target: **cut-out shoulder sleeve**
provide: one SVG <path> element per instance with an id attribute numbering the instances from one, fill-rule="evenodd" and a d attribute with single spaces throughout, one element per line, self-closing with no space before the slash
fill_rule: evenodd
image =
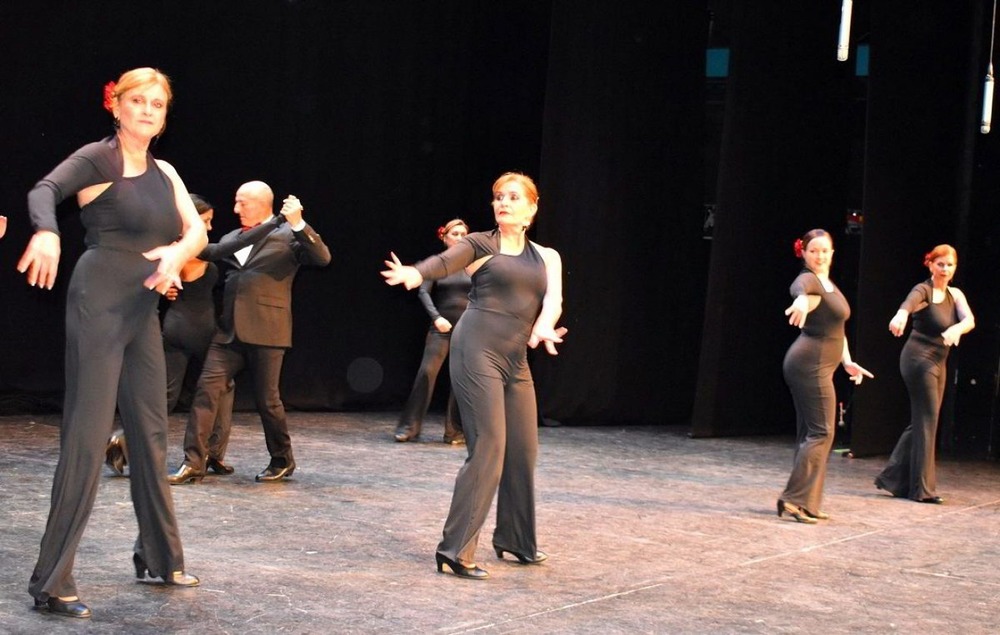
<path id="1" fill-rule="evenodd" d="M 414 265 L 424 279 L 433 280 L 443 278 L 459 271 L 483 256 L 496 254 L 498 250 L 497 241 L 494 236 L 494 232 L 478 232 L 469 234 L 461 241 L 444 251 L 419 262 Z"/>
<path id="2" fill-rule="evenodd" d="M 917 283 L 911 290 L 899 308 L 906 311 L 911 314 L 922 308 L 931 302 L 929 295 L 930 287 L 924 283 Z"/>
<path id="3" fill-rule="evenodd" d="M 115 181 L 121 174 L 121 159 L 115 142 L 111 139 L 105 139 L 82 147 L 72 154 L 35 185 L 28 195 L 28 207 L 30 219 L 35 230 L 46 230 L 58 233 L 58 226 L 56 218 L 56 208 L 58 204 L 88 186 Z"/>
<path id="4" fill-rule="evenodd" d="M 815 274 L 808 271 L 803 271 L 793 282 L 790 287 L 790 295 L 794 298 L 804 295 L 820 295 L 824 293 L 822 286 Z"/>

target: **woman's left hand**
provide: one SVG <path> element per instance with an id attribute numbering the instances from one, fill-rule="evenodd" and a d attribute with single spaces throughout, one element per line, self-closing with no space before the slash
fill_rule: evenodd
<path id="1" fill-rule="evenodd" d="M 560 345 L 563 341 L 562 337 L 568 332 L 568 328 L 562 327 L 553 329 L 547 327 L 535 326 L 532 331 L 528 341 L 528 346 L 532 348 L 536 348 L 540 342 L 544 342 L 545 349 L 551 355 L 558 355 L 555 346 L 558 342 Z"/>
<path id="2" fill-rule="evenodd" d="M 178 290 L 183 288 L 180 276 L 180 271 L 186 260 L 181 247 L 177 242 L 170 245 L 159 246 L 142 254 L 148 261 L 158 261 L 157 270 L 143 281 L 145 287 L 163 295 L 174 285 Z"/>
<path id="3" fill-rule="evenodd" d="M 962 334 L 960 328 L 957 328 L 957 325 L 953 325 L 947 329 L 942 333 L 942 337 L 946 346 L 958 346 Z"/>
<path id="4" fill-rule="evenodd" d="M 850 375 L 850 379 L 857 385 L 860 385 L 865 377 L 874 379 L 874 375 L 866 369 L 852 361 L 844 364 L 845 371 Z"/>

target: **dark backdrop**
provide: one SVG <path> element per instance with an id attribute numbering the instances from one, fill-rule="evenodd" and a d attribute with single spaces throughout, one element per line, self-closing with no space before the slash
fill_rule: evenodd
<path id="1" fill-rule="evenodd" d="M 101 108 L 101 87 L 131 66 L 155 65 L 173 78 L 176 100 L 154 154 L 175 164 L 189 188 L 217 204 L 215 237 L 235 226 L 230 201 L 240 182 L 259 178 L 271 184 L 279 198 L 291 192 L 303 199 L 306 217 L 331 245 L 335 262 L 324 270 L 302 270 L 296 283 L 294 347 L 286 359 L 281 390 L 289 408 L 336 409 L 399 408 L 418 364 L 427 321 L 413 294 L 382 284 L 378 271 L 390 248 L 410 262 L 440 249 L 434 230 L 449 217 L 463 216 L 475 230 L 491 227 L 490 184 L 502 171 L 521 170 L 538 178 L 543 196 L 534 238 L 565 254 L 566 318 L 571 333 L 559 359 L 536 361 L 548 417 L 571 421 L 685 421 L 690 408 L 701 308 L 699 293 L 705 247 L 690 219 L 700 222 L 702 137 L 699 127 L 706 18 L 699 2 L 427 1 L 104 2 L 99 5 L 17 0 L 0 5 L 0 34 L 8 52 L 0 61 L 0 131 L 6 162 L 0 177 L 0 209 L 12 219 L 0 253 L 1 324 L 0 389 L 11 411 L 58 405 L 62 387 L 63 309 L 68 275 L 83 245 L 75 204 L 60 207 L 64 252 L 55 291 L 29 289 L 13 268 L 30 235 L 23 201 L 32 184 L 75 148 L 110 133 L 110 119 Z M 673 316 L 662 321 L 657 306 L 676 299 Z M 667 354 L 683 355 L 683 363 L 662 364 Z"/>
<path id="2" fill-rule="evenodd" d="M 796 236 L 817 225 L 836 233 L 835 278 L 855 308 L 848 332 L 857 358 L 880 376 L 855 391 L 841 379 L 838 386 L 849 415 L 843 438 L 865 452 L 884 452 L 906 420 L 895 367 L 900 341 L 889 338 L 884 326 L 909 287 L 923 275 L 918 257 L 936 242 L 955 241 L 961 254 L 958 282 L 968 291 L 979 325 L 956 354 L 944 424 L 947 444 L 995 454 L 1000 345 L 996 284 L 999 142 L 975 132 L 988 40 L 990 2 L 966 0 L 934 7 L 896 1 L 855 4 L 851 62 L 834 62 L 840 2 L 540 0 L 277 0 L 184 3 L 148 0 L 92 3 L 14 0 L 0 4 L 0 140 L 5 160 L 0 175 L 0 211 L 12 219 L 0 248 L 0 407 L 15 412 L 58 406 L 62 389 L 63 301 L 70 271 L 83 243 L 74 203 L 60 207 L 64 253 L 58 285 L 52 293 L 28 288 L 13 267 L 30 234 L 23 202 L 31 185 L 76 147 L 112 132 L 100 88 L 128 67 L 155 65 L 172 76 L 177 98 L 155 153 L 175 164 L 189 187 L 217 203 L 216 237 L 236 225 L 230 206 L 236 186 L 249 179 L 265 179 L 280 197 L 293 192 L 305 202 L 307 218 L 332 246 L 335 262 L 324 270 L 302 270 L 295 289 L 295 346 L 287 357 L 281 389 L 289 407 L 303 409 L 396 409 L 403 402 L 419 360 L 427 320 L 413 294 L 385 286 L 377 272 L 390 248 L 411 262 L 440 248 L 433 229 L 452 216 L 463 216 L 475 230 L 490 228 L 489 185 L 500 172 L 519 169 L 537 177 L 543 195 L 533 238 L 561 250 L 565 266 L 565 319 L 570 333 L 559 357 L 532 354 L 545 416 L 572 423 L 691 423 L 694 436 L 790 432 L 795 426 L 779 363 L 794 335 L 782 315 L 798 265 L 789 247 Z M 730 48 L 729 77 L 704 82 L 705 45 Z M 855 75 L 858 42 L 871 46 L 871 78 Z M 864 236 L 846 233 L 849 208 L 866 212 Z M 703 237 L 703 203 L 718 204 L 714 235 Z"/>
<path id="3" fill-rule="evenodd" d="M 722 136 L 713 245 L 707 290 L 703 338 L 692 427 L 695 436 L 781 432 L 795 429 L 792 403 L 780 371 L 784 353 L 798 333 L 782 314 L 791 301 L 787 288 L 802 266 L 793 254 L 792 241 L 814 227 L 824 227 L 834 234 L 836 254 L 833 276 L 850 301 L 853 297 L 853 264 L 858 250 L 856 237 L 844 235 L 846 209 L 859 206 L 851 187 L 852 143 L 858 113 L 852 101 L 854 75 L 852 66 L 838 63 L 834 55 L 840 4 L 818 3 L 735 1 L 731 10 L 731 61 Z"/>
<path id="4" fill-rule="evenodd" d="M 836 254 L 832 276 L 853 305 L 847 333 L 854 357 L 878 376 L 856 389 L 837 373 L 838 397 L 847 412 L 837 440 L 857 456 L 887 453 L 908 421 L 908 399 L 897 369 L 902 341 L 889 336 L 887 323 L 912 285 L 928 276 L 921 257 L 937 243 L 950 242 L 960 253 L 956 284 L 966 290 L 979 324 L 952 354 L 940 439 L 943 450 L 982 455 L 997 455 L 998 338 L 996 171 L 1000 161 L 997 134 L 978 134 L 983 79 L 989 59 L 991 1 L 968 0 L 940 5 L 895 1 L 855 3 L 850 61 L 834 62 L 840 3 L 756 2 L 752 0 L 711 0 L 731 54 L 719 161 L 715 234 L 706 295 L 706 309 L 692 431 L 695 436 L 791 431 L 794 427 L 790 400 L 780 372 L 781 359 L 795 334 L 780 313 L 791 302 L 786 287 L 799 269 L 789 250 L 794 237 L 815 226 L 833 232 Z M 869 75 L 857 71 L 858 43 L 870 47 Z M 856 209 L 864 214 L 863 232 L 848 222 L 847 213 Z"/>

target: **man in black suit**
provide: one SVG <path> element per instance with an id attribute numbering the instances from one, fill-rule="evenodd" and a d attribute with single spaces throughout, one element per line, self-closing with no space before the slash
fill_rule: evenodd
<path id="1" fill-rule="evenodd" d="M 208 352 L 192 403 L 184 442 L 185 460 L 167 479 L 172 484 L 199 482 L 206 473 L 207 445 L 220 400 L 232 378 L 245 368 L 252 379 L 257 409 L 262 421 L 270 462 L 256 477 L 257 481 L 267 482 L 280 481 L 294 472 L 295 466 L 284 408 L 279 393 L 279 380 L 284 355 L 292 341 L 292 283 L 300 265 L 326 266 L 332 258 L 320 236 L 303 220 L 303 207 L 294 195 L 285 199 L 279 216 L 273 217 L 273 193 L 268 185 L 257 180 L 242 185 L 236 193 L 234 212 L 239 215 L 244 229 L 231 231 L 219 243 L 220 248 L 239 239 L 241 232 L 265 223 L 273 223 L 276 227 L 263 238 L 220 260 L 229 267 L 225 275 L 222 317 Z"/>

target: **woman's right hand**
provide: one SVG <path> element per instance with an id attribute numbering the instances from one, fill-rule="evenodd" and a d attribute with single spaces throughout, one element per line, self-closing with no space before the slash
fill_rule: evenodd
<path id="1" fill-rule="evenodd" d="M 396 255 L 392 252 L 390 252 L 392 260 L 383 261 L 388 269 L 380 272 L 386 280 L 386 283 L 392 286 L 403 284 L 407 290 L 411 290 L 420 286 L 423 281 L 423 277 L 415 267 L 403 265 Z"/>
<path id="2" fill-rule="evenodd" d="M 788 324 L 799 327 L 800 329 L 804 327 L 806 321 L 806 317 L 809 311 L 809 300 L 807 295 L 799 295 L 793 302 L 784 312 L 785 316 L 789 316 Z"/>
<path id="3" fill-rule="evenodd" d="M 449 333 L 452 329 L 452 324 L 447 319 L 442 317 L 439 317 L 434 320 L 434 325 L 438 332 L 443 333 Z"/>
<path id="4" fill-rule="evenodd" d="M 51 290 L 54 285 L 58 271 L 58 266 L 61 253 L 60 235 L 48 230 L 39 230 L 34 234 L 17 265 L 17 270 L 21 273 L 27 272 L 27 281 L 30 286 L 37 286 Z"/>

